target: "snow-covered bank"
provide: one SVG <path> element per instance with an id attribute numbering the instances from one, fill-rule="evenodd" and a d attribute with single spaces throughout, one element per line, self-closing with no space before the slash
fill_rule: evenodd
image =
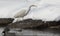
<path id="1" fill-rule="evenodd" d="M 42 19 L 43 21 L 47 21 L 60 20 L 58 18 L 60 15 L 60 0 L 0 0 L 0 18 L 13 18 L 13 17 L 17 12 L 18 11 L 22 9 L 23 8 L 27 8 L 32 4 L 34 4 L 38 6 L 36 8 L 32 8 L 28 15 L 24 17 L 24 19 L 28 18 L 37 19 Z M 56 20 L 56 18 L 57 18 L 57 19 Z"/>

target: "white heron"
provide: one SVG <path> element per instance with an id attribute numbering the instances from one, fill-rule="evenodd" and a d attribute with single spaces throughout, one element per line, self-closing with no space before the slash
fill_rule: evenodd
<path id="1" fill-rule="evenodd" d="M 17 13 L 16 13 L 14 17 L 15 19 L 13 22 L 13 23 L 17 21 L 20 21 L 21 19 L 22 18 L 28 14 L 32 7 L 36 7 L 36 5 L 30 5 L 29 8 L 25 9 L 23 9 Z"/>

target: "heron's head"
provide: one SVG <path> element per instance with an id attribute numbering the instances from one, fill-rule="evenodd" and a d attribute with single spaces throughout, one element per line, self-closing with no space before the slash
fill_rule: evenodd
<path id="1" fill-rule="evenodd" d="M 30 9 L 32 7 L 37 7 L 37 5 L 30 5 Z"/>

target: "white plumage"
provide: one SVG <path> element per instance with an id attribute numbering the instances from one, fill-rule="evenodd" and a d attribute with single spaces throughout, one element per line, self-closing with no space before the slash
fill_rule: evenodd
<path id="1" fill-rule="evenodd" d="M 23 17 L 23 16 L 27 14 L 25 13 L 27 13 L 25 9 L 22 10 L 16 14 L 15 15 L 14 17 L 17 18 Z"/>
<path id="2" fill-rule="evenodd" d="M 26 9 L 23 9 L 14 15 L 15 21 L 14 19 L 13 23 L 17 21 L 20 21 L 21 19 L 22 18 L 28 14 L 31 9 L 31 7 L 36 7 L 36 5 L 30 5 L 32 6 L 28 6 L 30 7 Z"/>
<path id="3" fill-rule="evenodd" d="M 30 7 L 26 9 L 23 9 L 17 13 L 16 13 L 14 17 L 16 18 L 23 17 L 28 14 L 31 9 L 31 7 L 35 7 L 37 5 L 30 5 L 32 6 L 28 6 Z"/>

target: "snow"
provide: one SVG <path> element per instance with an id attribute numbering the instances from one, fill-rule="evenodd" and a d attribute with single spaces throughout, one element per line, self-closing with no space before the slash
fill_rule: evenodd
<path id="1" fill-rule="evenodd" d="M 59 16 L 60 18 L 60 0 L 0 0 L 0 18 L 14 18 L 14 16 L 17 12 L 18 11 L 22 9 L 23 8 L 27 8 L 27 10 L 29 6 L 33 4 L 37 5 L 37 7 L 36 8 L 32 8 L 28 14 L 28 15 L 25 16 L 24 19 L 30 18 L 34 19 L 38 19 L 36 20 L 41 19 L 44 21 L 54 21 L 55 20 L 56 21 L 60 20 Z"/>

